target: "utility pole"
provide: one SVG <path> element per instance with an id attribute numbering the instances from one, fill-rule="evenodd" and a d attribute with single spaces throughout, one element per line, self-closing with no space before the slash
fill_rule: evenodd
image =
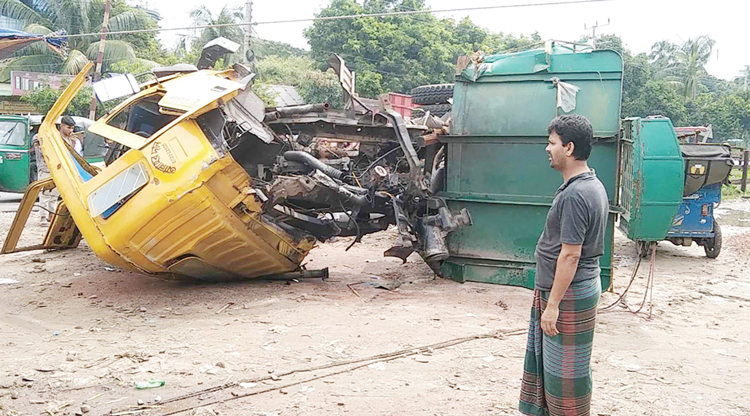
<path id="1" fill-rule="evenodd" d="M 111 5 L 111 0 L 107 0 L 105 6 L 102 30 L 100 38 L 100 42 L 94 77 L 94 82 L 98 81 L 101 77 L 101 73 L 103 60 L 103 55 L 105 46 L 105 42 Z M 95 116 L 97 104 L 97 99 L 95 95 L 93 95 L 90 107 L 89 119 L 95 120 Z"/>
<path id="2" fill-rule="evenodd" d="M 605 27 L 610 25 L 610 19 L 608 18 L 606 24 L 602 24 L 600 25 L 596 20 L 595 24 L 589 27 L 589 26 L 585 24 L 584 26 L 585 30 L 592 30 L 592 34 L 593 46 L 595 50 L 596 48 L 596 29 L 600 27 Z"/>
<path id="3" fill-rule="evenodd" d="M 248 64 L 250 64 L 251 38 L 251 34 L 252 26 L 251 28 L 252 16 L 252 0 L 246 0 L 245 15 L 245 20 L 244 45 L 245 47 L 243 61 Z"/>
<path id="4" fill-rule="evenodd" d="M 748 88 L 748 76 L 750 76 L 750 65 L 745 65 L 744 74 L 744 91 L 747 92 Z"/>

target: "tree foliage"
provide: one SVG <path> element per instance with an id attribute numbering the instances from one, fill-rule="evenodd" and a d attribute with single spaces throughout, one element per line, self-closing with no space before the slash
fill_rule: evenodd
<path id="1" fill-rule="evenodd" d="M 240 26 L 221 26 L 217 27 L 208 27 L 202 30 L 199 37 L 192 44 L 192 54 L 197 57 L 201 55 L 201 50 L 205 44 L 219 37 L 223 37 L 232 41 L 240 45 L 240 49 L 236 53 L 228 55 L 222 63 L 230 65 L 234 63 L 243 61 L 244 47 L 244 29 Z M 244 13 L 242 7 L 238 6 L 234 7 L 224 6 L 218 14 L 214 14 L 205 4 L 189 12 L 190 16 L 193 20 L 193 24 L 202 26 L 219 25 L 225 25 L 233 23 L 241 23 L 244 19 Z"/>
<path id="2" fill-rule="evenodd" d="M 335 73 L 330 69 L 325 72 L 318 70 L 312 60 L 306 57 L 285 57 L 271 56 L 258 61 L 257 68 L 261 80 L 255 83 L 259 85 L 255 90 L 269 102 L 273 97 L 268 95 L 264 96 L 267 92 L 263 85 L 275 84 L 295 86 L 303 99 L 308 103 L 318 103 L 329 102 L 333 108 L 340 108 L 342 104 L 342 91 Z"/>
<path id="3" fill-rule="evenodd" d="M 38 110 L 40 114 L 46 114 L 51 108 L 62 93 L 65 88 L 55 89 L 45 86 L 36 89 L 25 94 L 21 97 L 22 101 L 32 104 Z M 93 89 L 89 86 L 84 86 L 74 98 L 64 114 L 85 117 L 89 117 L 90 106 L 93 95 Z M 117 102 L 108 102 L 97 106 L 96 115 L 97 118 L 105 114 L 117 105 Z"/>
<path id="4" fill-rule="evenodd" d="M 661 115 L 669 117 L 676 126 L 699 125 L 712 125 L 715 139 L 722 140 L 750 137 L 750 95 L 745 89 L 744 76 L 731 81 L 722 80 L 707 74 L 705 67 L 711 55 L 714 41 L 705 36 L 688 40 L 679 45 L 668 41 L 655 42 L 649 54 L 632 55 L 617 36 L 609 35 L 597 39 L 597 48 L 615 49 L 623 56 L 624 66 L 622 117 Z"/>
<path id="5" fill-rule="evenodd" d="M 279 42 L 253 39 L 253 49 L 257 62 L 255 69 L 259 76 L 254 89 L 270 106 L 275 98 L 270 84 L 294 85 L 308 103 L 329 102 L 335 107 L 341 106 L 341 90 L 336 76 L 328 66 L 328 57 L 337 53 L 356 74 L 356 90 L 362 96 L 373 98 L 384 92 L 407 92 L 419 85 L 452 82 L 457 56 L 480 52 L 489 54 L 516 51 L 540 44 L 541 38 L 535 33 L 529 36 L 496 33 L 476 25 L 468 17 L 460 20 L 444 19 L 427 13 L 381 17 L 364 16 L 351 19 L 315 21 L 304 33 L 311 47 L 310 53 Z M 707 75 L 705 67 L 712 55 L 715 42 L 706 35 L 677 44 L 666 40 L 655 42 L 649 53 L 632 54 L 618 36 L 606 35 L 597 38 L 597 48 L 615 50 L 623 56 L 624 71 L 622 117 L 660 115 L 670 117 L 676 126 L 712 124 L 715 139 L 750 138 L 750 65 L 731 82 Z M 181 62 L 196 63 L 202 47 L 220 35 L 243 45 L 244 31 L 239 25 L 203 29 L 196 40 L 189 42 L 184 36 L 173 50 L 161 48 L 154 34 L 131 34 L 108 37 L 105 52 L 105 72 L 142 74 L 157 64 L 169 65 Z M 23 21 L 28 32 L 43 34 L 62 29 L 72 34 L 100 31 L 105 0 L 0 0 L 0 14 Z M 6 80 L 10 68 L 17 67 L 35 68 L 39 72 L 75 73 L 98 53 L 98 37 L 71 37 L 69 56 L 64 62 L 40 43 L 30 45 L 4 64 Z M 332 0 L 317 16 L 326 17 L 428 9 L 424 0 Z M 124 0 L 113 0 L 109 29 L 113 31 L 155 27 L 156 23 L 143 12 L 129 7 Z M 239 23 L 244 16 L 241 8 L 225 6 L 217 15 L 203 5 L 190 13 L 194 23 L 202 25 Z M 43 87 L 23 97 L 43 112 L 47 111 L 59 93 Z M 73 114 L 87 114 L 91 89 L 84 89 L 71 107 Z M 222 67 L 241 60 L 244 53 L 244 44 L 241 50 L 216 64 Z"/>
<path id="6" fill-rule="evenodd" d="M 274 56 L 283 58 L 292 57 L 303 57 L 308 55 L 308 52 L 302 49 L 296 48 L 290 45 L 280 42 L 273 41 L 255 38 L 253 38 L 251 48 L 254 54 L 257 59 L 263 59 L 267 57 Z"/>
<path id="7" fill-rule="evenodd" d="M 468 17 L 457 23 L 450 19 L 439 19 L 430 13 L 420 14 L 317 21 L 303 33 L 311 45 L 311 56 L 320 69 L 326 69 L 328 57 L 333 53 L 340 55 L 357 75 L 357 91 L 363 96 L 374 97 L 383 92 L 408 92 L 414 87 L 425 84 L 450 82 L 455 71 L 455 62 L 459 55 L 470 54 L 475 51 L 495 52 L 528 46 L 541 40 L 537 35 L 530 37 L 516 37 L 493 33 L 476 25 Z M 365 0 L 361 4 L 354 0 L 332 0 L 329 6 L 319 12 L 318 17 L 379 13 L 409 10 L 427 10 L 424 0 Z"/>
<path id="8" fill-rule="evenodd" d="M 9 0 L 0 0 L 0 14 L 24 22 L 24 30 L 32 33 L 45 35 L 64 29 L 68 35 L 77 35 L 100 32 L 102 28 L 105 0 L 39 0 L 31 1 Z M 69 53 L 65 60 L 50 50 L 41 42 L 36 42 L 17 52 L 14 57 L 0 66 L 0 81 L 9 80 L 10 70 L 73 74 L 77 73 L 88 60 L 95 60 L 99 50 L 99 36 L 76 36 L 69 38 Z M 160 47 L 154 33 L 108 35 L 104 51 L 104 68 L 117 61 L 135 59 L 137 49 L 142 58 L 159 56 Z M 142 10 L 135 9 L 127 5 L 124 0 L 112 0 L 108 30 L 111 32 L 155 28 L 157 23 Z"/>

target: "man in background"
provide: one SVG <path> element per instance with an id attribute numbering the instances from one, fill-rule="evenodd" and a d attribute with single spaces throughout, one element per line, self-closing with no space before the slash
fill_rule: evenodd
<path id="1" fill-rule="evenodd" d="M 41 206 L 40 213 L 40 226 L 48 226 L 56 209 L 60 195 L 56 189 L 42 191 L 39 195 L 39 202 Z M 67 115 L 62 117 L 59 129 L 62 138 L 81 156 L 83 148 L 81 139 L 74 135 L 75 121 L 71 116 Z M 50 171 L 44 159 L 39 140 L 38 133 L 32 139 L 34 149 L 37 168 L 37 180 L 45 179 L 50 176 Z M 44 122 L 44 117 L 41 121 Z"/>

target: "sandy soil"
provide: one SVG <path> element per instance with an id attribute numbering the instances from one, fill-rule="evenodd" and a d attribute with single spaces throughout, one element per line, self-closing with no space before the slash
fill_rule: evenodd
<path id="1" fill-rule="evenodd" d="M 93 414 L 135 414 L 139 402 L 155 406 L 141 414 L 230 415 L 515 415 L 526 339 L 524 334 L 481 338 L 450 346 L 436 344 L 460 338 L 526 329 L 532 292 L 527 289 L 435 279 L 416 254 L 405 264 L 381 256 L 393 234 L 383 232 L 344 252 L 350 240 L 345 238 L 312 251 L 307 268 L 331 267 L 331 279 L 294 283 L 255 281 L 231 284 L 196 284 L 156 280 L 148 276 L 112 269 L 93 255 L 86 245 L 66 252 L 31 252 L 0 256 L 0 415 L 72 415 L 83 410 Z M 717 260 L 706 259 L 701 248 L 659 244 L 656 256 L 652 320 L 621 310 L 600 314 L 595 338 L 593 415 L 750 415 L 750 227 L 750 201 L 738 201 L 723 206 L 725 249 Z M 635 261 L 635 244 L 617 235 L 615 292 L 625 288 Z M 627 301 L 638 305 L 644 292 L 649 268 L 645 260 Z M 165 380 L 164 387 L 142 390 L 134 388 L 134 381 Z M 41 239 L 44 230 L 33 221 L 22 241 Z M 14 213 L 0 211 L 0 236 L 6 233 Z M 369 358 L 403 350 L 402 354 L 377 363 Z M 395 280 L 402 285 L 390 291 L 375 286 Z M 614 302 L 616 294 L 604 294 L 601 306 Z"/>

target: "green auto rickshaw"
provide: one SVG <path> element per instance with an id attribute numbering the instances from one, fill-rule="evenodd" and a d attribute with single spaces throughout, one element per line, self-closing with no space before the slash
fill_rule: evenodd
<path id="1" fill-rule="evenodd" d="M 37 179 L 36 162 L 32 139 L 37 132 L 42 119 L 41 115 L 20 116 L 14 115 L 0 115 L 0 192 L 23 193 L 28 185 Z M 107 146 L 103 138 L 88 131 L 88 126 L 95 122 L 86 118 L 74 116 L 75 123 L 74 133 L 83 134 L 83 157 L 93 165 L 103 164 L 103 158 L 107 151 Z M 60 119 L 56 122 L 59 127 Z"/>
<path id="2" fill-rule="evenodd" d="M 25 116 L 3 115 L 0 119 L 0 191 L 20 193 L 25 191 L 27 185 L 35 180 L 36 170 L 32 163 L 31 139 L 29 123 L 29 119 Z"/>

